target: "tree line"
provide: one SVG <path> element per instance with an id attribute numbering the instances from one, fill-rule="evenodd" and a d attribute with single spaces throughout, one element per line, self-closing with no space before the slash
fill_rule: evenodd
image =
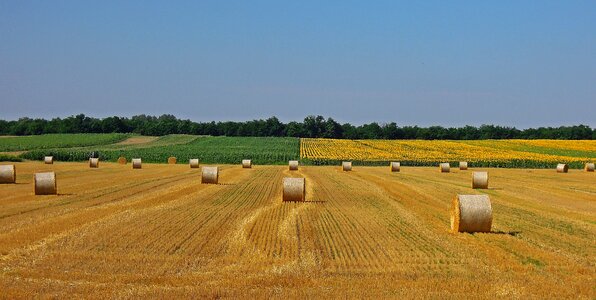
<path id="1" fill-rule="evenodd" d="M 135 133 L 143 135 L 160 136 L 170 134 L 185 134 L 223 136 L 266 136 L 353 139 L 421 139 L 428 140 L 441 139 L 464 140 L 491 139 L 596 139 L 596 130 L 584 125 L 530 128 L 521 130 L 514 127 L 507 127 L 491 125 L 457 127 L 459 128 L 436 126 L 425 127 L 411 126 L 397 126 L 396 122 L 380 124 L 375 122 L 357 126 L 347 123 L 341 124 L 330 118 L 325 118 L 321 116 L 308 116 L 301 122 L 294 121 L 286 123 L 280 122 L 277 117 L 241 122 L 196 122 L 188 120 L 179 119 L 172 115 L 165 114 L 160 116 L 138 115 L 130 118 L 113 116 L 100 119 L 79 114 L 65 118 L 54 118 L 50 120 L 40 119 L 24 118 L 14 121 L 0 120 L 0 135 L 34 135 L 54 133 Z"/>

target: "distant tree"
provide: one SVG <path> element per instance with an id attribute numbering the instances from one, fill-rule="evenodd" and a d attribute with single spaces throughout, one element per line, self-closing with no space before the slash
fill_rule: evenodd
<path id="1" fill-rule="evenodd" d="M 394 122 L 388 124 L 384 124 L 381 126 L 382 132 L 382 137 L 385 139 L 397 139 L 403 134 L 397 126 L 398 125 Z"/>
<path id="2" fill-rule="evenodd" d="M 342 125 L 343 137 L 346 139 L 358 139 L 360 138 L 359 135 L 357 128 L 349 123 L 345 123 L 343 124 Z"/>
<path id="3" fill-rule="evenodd" d="M 578 126 L 564 127 L 560 127 L 563 129 L 562 138 L 565 139 L 579 140 L 580 139 L 587 139 L 591 138 L 592 134 L 592 131 L 590 127 L 583 125 L 576 125 Z"/>
<path id="4" fill-rule="evenodd" d="M 127 128 L 126 129 L 122 121 L 119 117 L 113 116 L 115 117 L 108 117 L 103 119 L 100 124 L 101 128 L 101 132 L 105 133 L 126 132 Z"/>
<path id="5" fill-rule="evenodd" d="M 155 134 L 160 136 L 162 135 L 175 134 L 179 133 L 178 130 L 178 121 L 176 117 L 172 115 L 168 114 L 165 114 L 160 116 L 157 120 L 156 126 L 153 127 Z"/>
<path id="6" fill-rule="evenodd" d="M 27 127 L 26 134 L 27 135 L 37 135 L 42 134 L 45 132 L 45 128 L 47 125 L 48 121 L 41 119 L 33 119 L 35 120 L 31 120 L 31 121 Z"/>
<path id="7" fill-rule="evenodd" d="M 320 116 L 307 116 L 304 120 L 304 129 L 306 137 L 312 137 L 310 138 L 320 137 L 322 136 L 322 132 L 324 132 L 325 128 L 324 123 L 324 119 L 323 117 L 319 115 Z"/>
<path id="8" fill-rule="evenodd" d="M 217 125 L 220 129 L 221 132 L 226 136 L 238 136 L 239 126 L 240 128 L 239 123 L 235 122 L 227 121 L 229 122 L 222 122 Z"/>
<path id="9" fill-rule="evenodd" d="M 528 139 L 595 139 L 595 130 L 585 125 L 531 128 L 520 130 L 513 127 L 506 127 L 486 124 L 479 127 L 467 126 L 458 128 L 435 126 L 426 127 L 410 126 L 399 127 L 395 122 L 381 125 L 375 122 L 358 126 L 347 123 L 341 125 L 331 118 L 325 119 L 321 116 L 307 116 L 303 122 L 290 122 L 285 124 L 274 116 L 264 120 L 260 119 L 243 122 L 226 121 L 222 122 L 195 122 L 188 120 L 177 119 L 174 115 L 165 114 L 158 117 L 146 115 L 138 115 L 128 118 L 114 116 L 101 119 L 89 117 L 81 114 L 64 118 L 54 118 L 50 120 L 41 119 L 21 118 L 15 121 L 0 120 L 0 134 L 21 135 L 29 135 L 53 133 L 95 133 L 130 132 L 146 135 L 163 135 L 181 133 L 186 134 L 240 136 L 274 136 L 339 138 L 354 139 L 451 139 L 458 140 L 523 138 Z"/>
<path id="10" fill-rule="evenodd" d="M 267 130 L 267 136 L 284 136 L 285 134 L 285 129 L 286 131 L 285 125 L 278 120 L 278 118 L 273 116 L 273 117 L 268 118 L 265 122 L 265 127 Z"/>
<path id="11" fill-rule="evenodd" d="M 422 138 L 418 136 L 419 127 L 415 126 L 404 126 L 403 128 L 402 126 L 403 135 L 403 139 L 420 139 Z"/>
<path id="12" fill-rule="evenodd" d="M 359 129 L 361 133 L 360 138 L 367 139 L 378 139 L 382 138 L 383 133 L 381 128 L 379 124 L 375 122 L 371 123 L 362 125 Z"/>
<path id="13" fill-rule="evenodd" d="M 343 136 L 343 129 L 341 125 L 331 118 L 328 118 L 324 123 L 324 130 L 321 135 L 322 137 L 327 138 L 342 138 Z"/>
<path id="14" fill-rule="evenodd" d="M 291 137 L 301 137 L 305 136 L 305 132 L 302 124 L 294 121 L 290 122 L 286 125 L 286 136 Z"/>
<path id="15" fill-rule="evenodd" d="M 478 128 L 467 125 L 459 130 L 462 133 L 458 136 L 460 136 L 460 139 L 467 140 L 472 140 L 479 139 L 480 135 Z"/>
<path id="16" fill-rule="evenodd" d="M 7 135 L 9 134 L 9 130 L 11 126 L 10 121 L 0 120 L 0 135 Z"/>

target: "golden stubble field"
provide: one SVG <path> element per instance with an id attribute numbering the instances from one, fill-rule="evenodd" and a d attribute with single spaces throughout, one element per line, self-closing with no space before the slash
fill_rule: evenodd
<path id="1" fill-rule="evenodd" d="M 54 163 L 26 162 L 17 164 L 17 184 L 0 184 L 0 298 L 45 297 L 91 297 L 95 298 L 164 297 L 347 297 L 524 298 L 596 298 L 596 174 L 573 169 L 567 174 L 558 174 L 554 170 L 490 169 L 490 190 L 471 190 L 470 183 L 472 169 L 441 174 L 437 168 L 403 166 L 401 173 L 390 173 L 388 167 L 354 167 L 353 172 L 342 172 L 339 167 L 303 167 L 291 173 L 285 166 L 257 166 L 245 170 L 238 165 L 221 167 L 219 185 L 200 185 L 200 169 L 191 169 L 186 165 L 144 165 L 142 170 L 133 170 L 131 166 L 102 162 L 99 169 L 89 169 L 86 163 Z M 454 195 L 484 193 L 490 195 L 493 208 L 493 234 L 454 234 L 449 231 L 449 208 Z M 307 203 L 281 203 L 281 181 L 284 176 L 307 177 Z M 33 196 L 32 173 L 47 170 L 57 171 L 59 196 Z"/>

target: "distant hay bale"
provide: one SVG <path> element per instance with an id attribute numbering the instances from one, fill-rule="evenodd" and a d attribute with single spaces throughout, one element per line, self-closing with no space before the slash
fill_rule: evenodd
<path id="1" fill-rule="evenodd" d="M 450 171 L 450 164 L 448 163 L 440 163 L 439 168 L 441 173 L 449 173 Z"/>
<path id="2" fill-rule="evenodd" d="M 467 232 L 471 233 L 476 232 L 490 232 L 492 224 L 492 209 L 490 200 L 488 195 L 457 195 L 452 203 L 451 220 L 451 230 L 454 232 Z"/>
<path id="3" fill-rule="evenodd" d="M 123 165 L 127 164 L 127 159 L 124 157 L 122 156 L 118 158 L 118 163 L 121 164 L 125 164 Z"/>
<path id="4" fill-rule="evenodd" d="M 89 167 L 92 168 L 98 168 L 99 166 L 99 158 L 90 158 L 89 161 Z"/>
<path id="5" fill-rule="evenodd" d="M 47 164 L 53 164 L 54 159 L 53 156 L 45 156 L 44 159 L 44 163 Z"/>
<path id="6" fill-rule="evenodd" d="M 14 165 L 0 165 L 0 183 L 15 183 L 16 181 L 16 166 Z"/>
<path id="7" fill-rule="evenodd" d="M 475 189 L 488 189 L 488 172 L 473 172 L 472 175 L 472 188 Z"/>
<path id="8" fill-rule="evenodd" d="M 467 170 L 468 168 L 468 162 L 459 162 L 459 169 L 462 170 Z"/>
<path id="9" fill-rule="evenodd" d="M 177 158 L 175 157 L 169 157 L 167 161 L 169 165 L 170 164 L 176 164 L 177 162 Z"/>
<path id="10" fill-rule="evenodd" d="M 218 182 L 219 167 L 203 167 L 202 170 L 201 183 L 212 184 L 217 184 Z"/>
<path id="11" fill-rule="evenodd" d="M 391 172 L 400 172 L 400 162 L 391 162 L 390 164 L 390 168 Z"/>
<path id="12" fill-rule="evenodd" d="M 57 188 L 56 177 L 54 172 L 47 172 L 43 173 L 34 173 L 34 187 L 35 195 L 48 195 L 57 194 Z"/>
<path id="13" fill-rule="evenodd" d="M 594 172 L 595 170 L 595 164 L 593 163 L 586 163 L 585 166 L 585 171 L 588 172 Z"/>
<path id="14" fill-rule="evenodd" d="M 140 158 L 133 158 L 132 161 L 132 165 L 133 169 L 141 169 L 142 167 L 142 159 Z"/>
<path id="15" fill-rule="evenodd" d="M 345 171 L 351 171 L 352 169 L 352 163 L 351 161 L 347 162 L 349 161 L 346 161 L 342 162 L 342 170 Z"/>
<path id="16" fill-rule="evenodd" d="M 567 164 L 558 164 L 556 168 L 556 171 L 559 173 L 566 173 L 568 172 L 568 168 L 569 168 Z"/>
<path id="17" fill-rule="evenodd" d="M 289 163 L 289 170 L 298 170 L 299 168 L 299 161 L 297 160 L 290 160 Z"/>
<path id="18" fill-rule="evenodd" d="M 189 162 L 190 168 L 199 168 L 199 159 L 190 159 Z"/>
<path id="19" fill-rule="evenodd" d="M 252 168 L 252 161 L 249 159 L 246 159 L 242 160 L 242 168 Z"/>
<path id="20" fill-rule="evenodd" d="M 283 179 L 283 192 L 282 201 L 305 201 L 305 178 L 291 178 L 287 177 Z"/>

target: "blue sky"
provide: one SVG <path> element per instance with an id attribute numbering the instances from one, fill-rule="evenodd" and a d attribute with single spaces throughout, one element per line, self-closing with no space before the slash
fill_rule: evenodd
<path id="1" fill-rule="evenodd" d="M 596 128 L 596 1 L 339 1 L 140 1 L 0 1 L 0 119 L 13 119 L 24 117 L 62 117 L 80 113 L 98 117 L 167 113 L 197 121 L 218 120 L 247 120 L 275 115 L 284 121 L 299 120 L 310 114 L 329 116 L 341 122 L 396 122 L 400 125 L 435 125 L 452 126 L 494 124 L 520 127 L 572 125 L 582 123 Z"/>

